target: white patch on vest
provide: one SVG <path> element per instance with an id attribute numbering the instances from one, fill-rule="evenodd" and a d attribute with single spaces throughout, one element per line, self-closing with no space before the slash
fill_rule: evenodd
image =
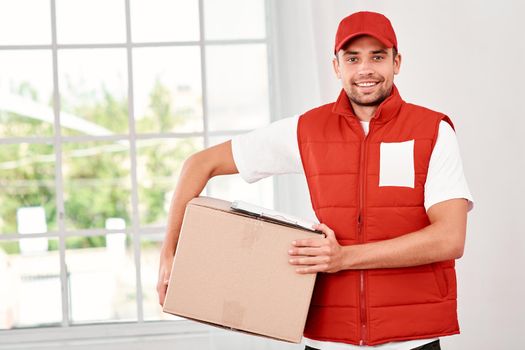
<path id="1" fill-rule="evenodd" d="M 415 179 L 414 158 L 414 140 L 411 140 L 403 142 L 394 142 L 390 143 L 382 142 L 380 145 L 380 155 L 379 186 L 397 186 L 414 188 Z"/>

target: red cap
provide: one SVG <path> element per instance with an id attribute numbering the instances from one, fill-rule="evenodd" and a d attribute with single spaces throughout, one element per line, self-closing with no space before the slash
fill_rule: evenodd
<path id="1" fill-rule="evenodd" d="M 362 35 L 369 35 L 374 37 L 383 43 L 388 48 L 395 47 L 397 51 L 397 39 L 393 28 L 389 19 L 380 13 L 363 11 L 364 12 L 358 12 L 346 17 L 340 22 L 336 35 L 334 52 L 335 54 L 350 40 L 355 37 Z"/>

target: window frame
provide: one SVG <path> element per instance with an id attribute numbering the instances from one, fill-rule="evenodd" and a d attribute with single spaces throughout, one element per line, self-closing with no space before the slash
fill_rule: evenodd
<path id="1" fill-rule="evenodd" d="M 51 44 L 35 45 L 0 45 L 0 51 L 15 50 L 42 50 L 51 51 L 52 59 L 54 135 L 46 137 L 33 136 L 0 138 L 0 145 L 25 143 L 34 144 L 50 144 L 54 145 L 55 163 L 55 179 L 57 219 L 57 230 L 51 231 L 41 234 L 0 234 L 0 242 L 18 240 L 22 238 L 45 237 L 58 239 L 59 243 L 62 319 L 61 325 L 0 330 L 0 343 L 4 345 L 12 344 L 50 342 L 80 339 L 109 338 L 128 336 L 147 336 L 209 333 L 210 328 L 188 320 L 144 321 L 141 269 L 141 238 L 165 232 L 165 226 L 149 227 L 140 227 L 139 223 L 137 165 L 137 155 L 136 141 L 148 139 L 203 137 L 204 148 L 209 146 L 211 137 L 238 135 L 251 130 L 228 130 L 210 131 L 208 127 L 207 85 L 206 68 L 206 48 L 213 45 L 265 44 L 267 53 L 268 77 L 268 97 L 270 121 L 277 120 L 278 102 L 277 88 L 274 78 L 277 71 L 273 60 L 275 43 L 271 19 L 275 13 L 273 0 L 264 0 L 266 33 L 263 39 L 206 40 L 204 28 L 204 0 L 198 0 L 199 14 L 199 41 L 149 42 L 133 42 L 131 35 L 131 21 L 130 0 L 123 0 L 125 4 L 126 41 L 122 43 L 96 44 L 57 44 L 56 0 L 49 0 L 51 15 Z M 65 241 L 69 236 L 82 236 L 105 235 L 118 232 L 128 234 L 132 239 L 135 267 L 137 320 L 132 322 L 106 322 L 78 325 L 69 323 L 69 292 L 67 288 Z M 66 142 L 99 141 L 116 141 L 124 140 L 129 142 L 129 153 L 131 164 L 131 210 L 132 224 L 124 230 L 93 229 L 66 229 L 63 191 L 62 162 L 62 144 Z M 128 112 L 129 132 L 125 134 L 116 134 L 105 136 L 86 135 L 74 136 L 61 136 L 58 51 L 62 49 L 88 49 L 90 48 L 121 48 L 126 49 L 128 87 Z M 188 132 L 176 133 L 172 132 L 137 134 L 135 130 L 133 85 L 133 49 L 143 47 L 172 47 L 174 46 L 198 46 L 200 51 L 203 127 L 202 132 Z M 276 193 L 276 182 L 273 182 L 274 206 L 278 200 Z"/>

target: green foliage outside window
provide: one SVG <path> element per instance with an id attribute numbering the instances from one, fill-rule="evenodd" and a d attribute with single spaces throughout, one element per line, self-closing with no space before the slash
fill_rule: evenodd
<path id="1" fill-rule="evenodd" d="M 66 214 L 66 227 L 71 229 L 104 228 L 105 220 L 112 217 L 123 218 L 128 227 L 131 223 L 131 191 L 129 142 L 125 139 L 120 141 L 62 142 L 64 189 L 64 202 Z M 50 140 L 50 144 L 23 144 L 1 145 L 0 153 L 0 234 L 17 232 L 16 212 L 19 207 L 42 206 L 45 210 L 48 230 L 58 230 L 57 223 L 55 184 L 55 162 L 54 147 Z M 145 170 L 159 179 L 159 183 L 139 190 L 140 206 L 146 209 L 141 219 L 142 225 L 156 222 L 166 215 L 166 191 L 175 187 L 174 177 L 184 159 L 199 148 L 193 139 L 182 139 L 174 150 L 164 147 L 161 140 L 137 152 L 137 156 L 144 157 Z M 61 102 L 70 108 L 69 112 L 118 133 L 128 133 L 128 98 L 117 98 L 103 87 L 101 97 L 94 98 L 95 94 L 86 93 L 82 95 L 84 103 L 69 104 L 65 101 Z M 162 129 L 171 130 L 182 122 L 187 111 L 174 111 L 172 92 L 157 80 L 150 94 L 149 113 L 135 123 L 138 131 L 146 129 L 148 124 L 160 125 Z M 0 135 L 9 136 L 24 134 L 36 136 L 50 134 L 42 131 L 53 126 L 46 122 L 0 110 Z M 77 237 L 68 240 L 69 249 L 105 246 L 105 237 Z M 12 92 L 38 102 L 37 92 L 27 83 L 22 83 Z M 11 254 L 18 253 L 17 242 L 2 242 L 0 248 Z M 49 245 L 49 250 L 57 249 L 56 242 Z M 93 150 L 84 156 L 81 151 L 86 149 Z M 47 105 L 51 106 L 51 101 L 47 101 Z"/>

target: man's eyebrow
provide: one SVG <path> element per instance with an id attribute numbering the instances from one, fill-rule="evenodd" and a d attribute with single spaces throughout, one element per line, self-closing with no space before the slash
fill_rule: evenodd
<path id="1" fill-rule="evenodd" d="M 381 50 L 376 50 L 369 52 L 372 54 L 380 54 L 378 53 L 388 54 L 388 52 L 384 49 L 379 49 Z M 347 55 L 357 55 L 361 52 L 357 51 L 353 51 L 347 50 L 342 54 Z"/>

